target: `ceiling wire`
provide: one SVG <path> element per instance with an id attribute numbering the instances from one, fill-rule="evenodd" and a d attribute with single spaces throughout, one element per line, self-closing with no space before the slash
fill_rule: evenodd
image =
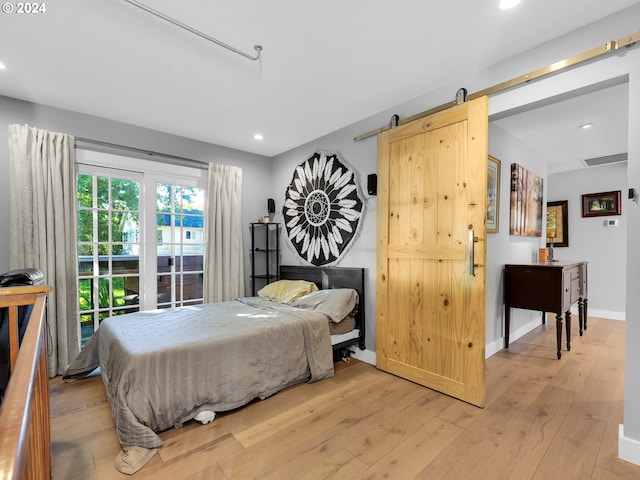
<path id="1" fill-rule="evenodd" d="M 263 48 L 261 45 L 254 45 L 254 48 L 257 53 L 253 56 L 208 35 L 181 22 L 173 18 L 147 6 L 135 0 L 124 0 L 124 1 L 164 20 L 172 24 L 190 32 L 202 38 L 218 45 L 244 57 L 254 61 L 260 59 L 261 52 Z"/>

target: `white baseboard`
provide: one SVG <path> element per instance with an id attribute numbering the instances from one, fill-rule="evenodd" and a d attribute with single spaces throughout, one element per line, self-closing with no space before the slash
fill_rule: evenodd
<path id="1" fill-rule="evenodd" d="M 351 353 L 351 357 L 370 364 L 374 366 L 376 365 L 376 352 L 365 349 L 367 350 L 361 350 L 358 348 L 354 348 L 355 351 Z"/>
<path id="2" fill-rule="evenodd" d="M 485 346 L 485 358 L 488 358 L 492 356 L 502 349 L 504 348 L 504 338 L 500 338 L 490 343 Z"/>
<path id="3" fill-rule="evenodd" d="M 640 442 L 636 440 L 628 438 L 624 436 L 624 425 L 620 424 L 619 427 L 618 453 L 618 457 L 623 460 L 632 463 L 636 465 L 640 465 Z"/>
<path id="4" fill-rule="evenodd" d="M 601 310 L 596 310 L 589 308 L 588 313 L 589 317 L 595 317 L 622 321 L 626 321 L 626 313 L 622 312 Z M 510 334 L 510 342 L 514 341 L 525 335 L 540 325 L 539 321 L 535 320 L 521 327 Z M 504 348 L 504 337 L 502 337 L 486 345 L 485 350 L 485 358 L 488 358 Z M 577 305 L 571 308 L 572 314 L 578 315 Z M 577 319 L 572 322 L 575 326 L 577 323 Z"/>
<path id="5" fill-rule="evenodd" d="M 615 320 L 626 321 L 626 312 L 599 310 L 588 308 L 588 316 Z M 577 306 L 573 306 L 571 309 L 572 314 L 578 315 L 578 310 Z"/>
<path id="6" fill-rule="evenodd" d="M 538 320 L 533 320 L 514 331 L 510 333 L 510 343 L 520 338 L 541 325 L 541 322 Z M 504 348 L 504 337 L 502 337 L 486 345 L 485 350 L 485 358 L 488 358 Z"/>

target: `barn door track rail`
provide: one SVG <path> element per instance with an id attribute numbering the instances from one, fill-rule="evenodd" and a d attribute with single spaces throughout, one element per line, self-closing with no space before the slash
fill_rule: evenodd
<path id="1" fill-rule="evenodd" d="M 501 92 L 545 77 L 616 51 L 624 47 L 631 48 L 640 40 L 640 31 L 616 40 L 610 41 L 605 44 L 584 52 L 511 79 L 471 94 L 465 95 L 465 100 L 472 100 L 483 96 L 487 96 Z M 457 93 L 457 99 L 427 110 L 399 120 L 393 118 L 389 124 L 354 137 L 356 142 L 379 134 L 394 127 L 406 124 L 452 107 L 460 103 L 461 88 Z"/>

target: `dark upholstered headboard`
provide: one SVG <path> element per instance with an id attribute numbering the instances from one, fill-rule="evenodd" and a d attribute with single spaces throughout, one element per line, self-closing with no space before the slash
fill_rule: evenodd
<path id="1" fill-rule="evenodd" d="M 364 348 L 365 316 L 365 312 L 364 308 L 365 302 L 365 268 L 341 267 L 292 266 L 284 265 L 280 265 L 280 279 L 313 281 L 319 289 L 342 288 L 351 288 L 357 290 L 359 297 L 359 303 L 358 314 L 356 318 L 356 326 L 360 331 L 360 338 L 361 348 Z"/>

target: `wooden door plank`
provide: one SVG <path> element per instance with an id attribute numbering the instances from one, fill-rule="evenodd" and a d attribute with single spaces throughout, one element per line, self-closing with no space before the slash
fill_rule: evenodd
<path id="1" fill-rule="evenodd" d="M 469 114 L 468 109 L 469 105 L 474 102 L 468 102 L 458 106 L 432 115 L 428 117 L 406 124 L 385 132 L 389 134 L 389 143 L 397 142 L 401 140 L 442 128 L 455 123 L 461 122 L 466 120 Z"/>
<path id="2" fill-rule="evenodd" d="M 388 161 L 383 160 L 390 157 L 390 145 L 388 139 L 388 131 L 378 135 L 378 204 L 377 227 L 377 241 L 376 302 L 377 306 L 376 313 L 376 365 L 384 371 L 387 367 L 386 360 L 388 353 L 389 336 L 393 334 L 391 330 L 391 323 L 387 319 L 389 304 L 388 277 L 389 263 L 387 251 L 390 240 L 390 214 L 391 210 L 390 199 L 390 175 Z"/>
<path id="3" fill-rule="evenodd" d="M 451 388 L 444 391 L 477 405 L 484 404 L 484 267 L 486 251 L 484 244 L 484 219 L 486 203 L 486 171 L 488 140 L 487 117 L 487 98 L 452 109 L 447 113 L 390 131 L 379 138 L 379 173 L 386 175 L 379 206 L 389 211 L 379 211 L 378 292 L 378 367 L 434 388 Z M 474 232 L 478 245 L 477 275 L 469 275 L 469 230 Z M 426 270 L 436 275 L 427 277 Z"/>
<path id="4" fill-rule="evenodd" d="M 406 259 L 435 260 L 450 260 L 465 261 L 467 252 L 466 246 L 462 244 L 444 244 L 446 245 L 432 244 L 428 245 L 422 244 L 417 245 L 390 245 L 388 249 L 388 258 Z"/>
<path id="5" fill-rule="evenodd" d="M 423 268 L 424 262 L 420 260 L 410 260 L 410 267 L 410 306 L 411 310 L 410 314 L 409 337 L 410 341 L 408 362 L 413 365 L 423 363 L 424 350 L 425 346 L 424 341 L 424 332 L 425 326 L 422 320 L 424 317 L 424 305 L 422 281 L 424 277 L 424 273 Z"/>

